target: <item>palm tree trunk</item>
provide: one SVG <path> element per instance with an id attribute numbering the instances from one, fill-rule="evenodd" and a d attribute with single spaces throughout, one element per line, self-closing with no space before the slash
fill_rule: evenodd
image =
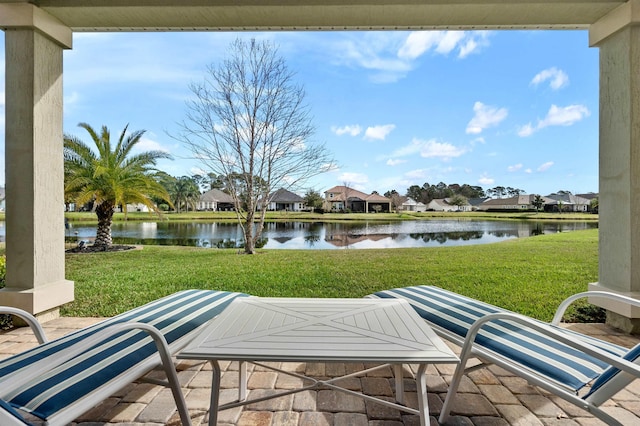
<path id="1" fill-rule="evenodd" d="M 94 244 L 96 246 L 108 247 L 112 245 L 111 227 L 114 211 L 114 206 L 110 203 L 104 202 L 98 206 L 95 211 L 98 218 L 98 224 L 96 238 Z"/>

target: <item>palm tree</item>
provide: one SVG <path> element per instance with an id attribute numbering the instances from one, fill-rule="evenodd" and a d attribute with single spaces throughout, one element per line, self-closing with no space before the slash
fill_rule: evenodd
<path id="1" fill-rule="evenodd" d="M 184 176 L 175 179 L 169 190 L 169 193 L 177 212 L 180 213 L 183 206 L 188 213 L 190 206 L 192 210 L 195 210 L 198 201 L 201 194 L 200 193 L 199 188 L 196 182 L 192 177 Z"/>
<path id="2" fill-rule="evenodd" d="M 64 135 L 65 187 L 65 193 L 79 205 L 93 202 L 98 221 L 97 233 L 94 245 L 106 247 L 112 245 L 111 226 L 115 206 L 122 205 L 126 216 L 126 203 L 142 203 L 160 215 L 160 212 L 150 197 L 156 197 L 164 200 L 171 204 L 168 193 L 153 177 L 157 160 L 172 157 L 168 154 L 160 151 L 148 151 L 132 155 L 132 149 L 140 142 L 145 130 L 139 130 L 127 135 L 128 124 L 123 130 L 114 148 L 111 143 L 109 130 L 103 125 L 100 135 L 88 124 L 80 122 L 79 127 L 84 128 L 90 135 L 97 151 L 76 137 L 69 135 Z"/>

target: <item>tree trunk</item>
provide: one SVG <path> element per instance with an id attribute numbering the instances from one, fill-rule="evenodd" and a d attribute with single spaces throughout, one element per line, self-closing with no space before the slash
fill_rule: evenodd
<path id="1" fill-rule="evenodd" d="M 114 210 L 114 206 L 110 203 L 104 202 L 95 208 L 96 214 L 98 218 L 98 222 L 97 233 L 94 245 L 99 246 L 108 247 L 112 245 L 111 227 Z"/>
<path id="2" fill-rule="evenodd" d="M 249 210 L 247 214 L 246 220 L 243 229 L 244 233 L 245 245 L 244 250 L 245 254 L 255 254 L 254 228 L 254 211 Z"/>

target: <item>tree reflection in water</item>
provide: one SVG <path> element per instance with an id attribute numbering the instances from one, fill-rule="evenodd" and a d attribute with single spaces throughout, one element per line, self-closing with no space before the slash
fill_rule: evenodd
<path id="1" fill-rule="evenodd" d="M 475 220 L 457 218 L 449 220 L 400 221 L 396 222 L 274 222 L 265 224 L 263 238 L 257 247 L 269 249 L 313 249 L 425 247 L 434 246 L 490 243 L 512 238 L 520 238 L 543 234 L 585 229 L 597 228 L 597 221 L 585 222 L 560 221 L 556 222 Z M 192 246 L 210 248 L 242 248 L 242 233 L 236 223 L 203 222 L 125 222 L 114 224 L 112 229 L 113 239 L 115 244 L 173 245 Z M 90 243 L 95 236 L 95 227 L 84 224 L 71 222 L 67 233 L 68 241 L 72 243 L 82 240 Z"/>

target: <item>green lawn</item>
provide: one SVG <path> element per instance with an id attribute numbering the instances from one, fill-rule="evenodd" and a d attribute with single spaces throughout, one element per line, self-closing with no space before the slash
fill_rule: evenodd
<path id="1" fill-rule="evenodd" d="M 374 291 L 400 286 L 423 284 L 435 285 L 544 320 L 550 319 L 557 304 L 565 297 L 573 293 L 586 290 L 588 283 L 598 281 L 598 230 L 589 230 L 533 237 L 492 244 L 457 247 L 375 250 L 262 250 L 254 256 L 238 254 L 237 250 L 152 246 L 145 246 L 142 250 L 114 253 L 66 255 L 67 278 L 76 282 L 76 301 L 64 307 L 61 312 L 67 316 L 110 316 L 181 289 L 202 288 L 240 291 L 259 296 L 312 297 L 361 297 Z"/>

